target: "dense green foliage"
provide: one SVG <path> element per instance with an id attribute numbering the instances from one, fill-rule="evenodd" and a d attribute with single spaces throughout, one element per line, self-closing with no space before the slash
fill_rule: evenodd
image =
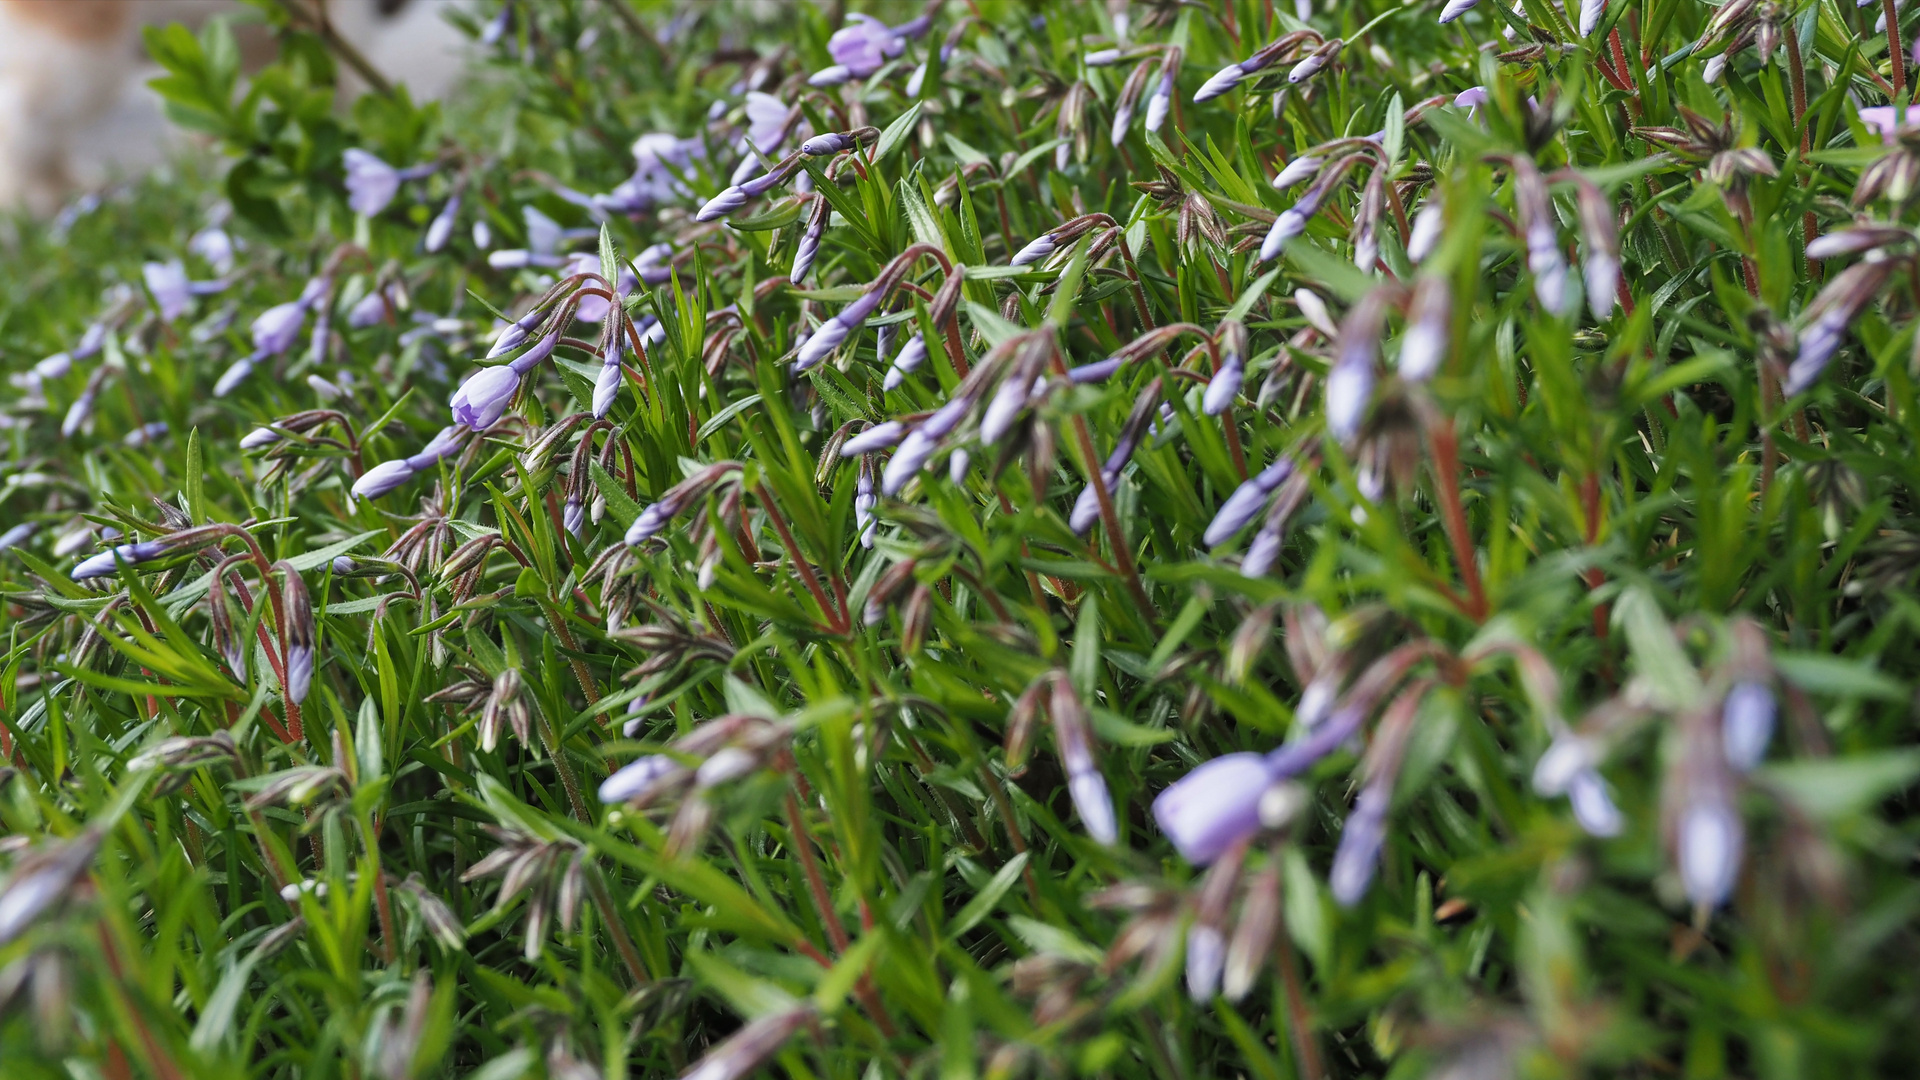
<path id="1" fill-rule="evenodd" d="M 1849 3 L 1485 2 L 1443 26 L 1438 4 L 1118 3 L 963 1 L 873 9 L 902 31 L 837 86 L 807 78 L 851 55 L 819 6 L 538 0 L 488 25 L 473 85 L 443 106 L 376 92 L 337 109 L 331 44 L 283 20 L 281 58 L 246 78 L 225 26 L 151 34 L 170 114 L 218 152 L 7 233 L 0 289 L 6 467 L 0 477 L 0 1075 L 27 1078 L 820 1077 L 1898 1076 L 1920 1071 L 1915 676 L 1920 670 L 1920 284 L 1913 221 L 1920 141 L 1873 110 L 1910 93 L 1900 44 Z M 694 213 L 727 186 L 752 136 L 850 133 L 716 221 Z M 512 406 L 434 436 L 505 322 L 527 316 L 528 343 L 565 331 L 549 360 L 485 373 Z M 1211 758 L 1224 764 L 1155 807 L 1155 798 Z"/>

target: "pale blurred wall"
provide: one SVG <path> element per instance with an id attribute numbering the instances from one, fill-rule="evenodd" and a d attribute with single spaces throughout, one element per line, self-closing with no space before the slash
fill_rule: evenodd
<path id="1" fill-rule="evenodd" d="M 156 95 L 144 84 L 162 71 L 147 59 L 140 41 L 141 27 L 179 21 L 196 28 L 215 15 L 245 12 L 234 0 L 0 0 L 0 207 L 21 204 L 46 214 L 78 190 L 99 186 L 112 176 L 140 172 L 162 163 L 181 134 L 166 124 Z M 468 43 L 442 16 L 450 6 L 472 4 L 465 0 L 326 0 L 327 15 L 339 33 L 390 81 L 406 84 L 416 99 L 441 97 L 453 87 L 463 67 Z M 236 27 L 249 67 L 265 61 L 273 47 L 263 27 Z M 343 67 L 343 101 L 362 90 L 359 80 Z"/>

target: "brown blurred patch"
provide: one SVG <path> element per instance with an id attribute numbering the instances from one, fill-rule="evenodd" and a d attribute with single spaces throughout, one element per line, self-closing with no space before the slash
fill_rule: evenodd
<path id="1" fill-rule="evenodd" d="M 66 40 L 86 43 L 110 41 L 123 33 L 130 19 L 132 0 L 0 0 L 0 6 L 23 22 L 46 28 Z"/>

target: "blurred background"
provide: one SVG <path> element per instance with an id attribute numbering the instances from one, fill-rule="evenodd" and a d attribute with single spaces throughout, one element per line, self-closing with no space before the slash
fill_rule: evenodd
<path id="1" fill-rule="evenodd" d="M 23 207 L 37 214 L 51 213 L 76 193 L 160 165 L 190 137 L 166 121 L 158 96 L 146 84 L 163 72 L 147 55 L 143 30 L 178 21 L 196 29 L 213 17 L 231 19 L 243 69 L 250 72 L 272 59 L 274 44 L 268 28 L 268 14 L 281 14 L 334 43 L 337 55 L 359 57 L 364 64 L 342 63 L 340 94 L 347 101 L 367 87 L 369 77 L 406 85 L 415 101 L 443 98 L 454 87 L 465 63 L 470 42 L 446 19 L 451 10 L 471 8 L 470 0 L 264 0 L 250 5 L 237 0 L 0 0 L 0 209 Z"/>

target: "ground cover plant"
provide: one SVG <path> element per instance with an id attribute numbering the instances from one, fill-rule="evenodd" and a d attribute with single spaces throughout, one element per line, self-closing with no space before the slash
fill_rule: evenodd
<path id="1" fill-rule="evenodd" d="M 4 235 L 0 735 L 0 1073 L 12 1077 L 1117 1077 L 1898 1076 L 1920 1068 L 1914 740 L 1920 464 L 1914 208 L 1920 158 L 1904 27 L 1894 6 L 1691 0 L 999 3 L 852 6 L 550 1 L 479 8 L 474 85 L 442 106 L 387 86 L 336 104 L 335 73 L 365 64 L 296 4 L 261 4 L 282 52 L 245 79 L 227 26 L 150 33 L 169 113 L 210 151 Z"/>

